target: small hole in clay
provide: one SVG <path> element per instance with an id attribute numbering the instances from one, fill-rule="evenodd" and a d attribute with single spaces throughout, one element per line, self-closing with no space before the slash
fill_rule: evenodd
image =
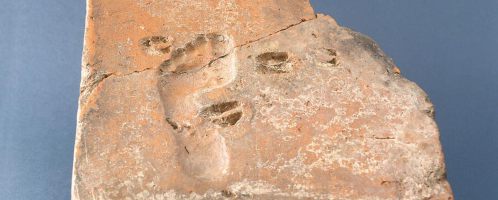
<path id="1" fill-rule="evenodd" d="M 239 102 L 235 101 L 231 101 L 227 102 L 224 102 L 212 105 L 208 107 L 201 111 L 201 115 L 206 116 L 218 115 L 236 108 L 239 104 Z"/>
<path id="2" fill-rule="evenodd" d="M 430 108 L 426 110 L 423 111 L 430 117 L 433 118 L 435 118 L 435 111 L 433 107 Z"/>
<path id="3" fill-rule="evenodd" d="M 235 195 L 232 191 L 228 190 L 222 190 L 221 192 L 222 196 L 229 198 L 230 197 L 234 197 Z"/>
<path id="4" fill-rule="evenodd" d="M 327 62 L 334 65 L 336 65 L 338 64 L 337 58 L 333 58 L 329 61 Z"/>
<path id="5" fill-rule="evenodd" d="M 177 128 L 178 130 L 178 124 L 174 122 L 169 118 L 166 118 L 166 120 L 168 123 L 169 124 L 170 124 L 172 128 L 176 130 Z"/>
<path id="6" fill-rule="evenodd" d="M 326 62 L 330 64 L 331 64 L 335 66 L 339 64 L 338 58 L 337 57 L 338 55 L 336 50 L 332 49 L 326 49 L 328 52 L 331 57 L 332 55 L 332 59 Z"/>
<path id="7" fill-rule="evenodd" d="M 227 116 L 223 117 L 222 118 L 213 120 L 213 123 L 215 123 L 223 127 L 232 126 L 236 124 L 241 118 L 242 116 L 242 112 L 238 112 L 231 114 Z"/>
<path id="8" fill-rule="evenodd" d="M 147 37 L 140 40 L 140 44 L 142 45 L 145 52 L 150 55 L 158 55 L 170 53 L 171 49 L 172 40 L 173 39 L 162 36 L 149 36 L 151 37 Z"/>
<path id="9" fill-rule="evenodd" d="M 267 52 L 257 56 L 256 59 L 259 65 L 259 70 L 264 73 L 286 73 L 291 71 L 291 67 L 292 67 L 291 63 L 289 63 L 289 56 L 287 52 Z"/>
<path id="10" fill-rule="evenodd" d="M 278 65 L 288 60 L 288 54 L 285 52 L 269 52 L 261 54 L 257 58 L 258 62 L 265 65 Z"/>

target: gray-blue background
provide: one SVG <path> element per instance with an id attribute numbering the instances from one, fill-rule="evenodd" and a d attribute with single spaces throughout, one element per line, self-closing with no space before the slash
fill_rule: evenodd
<path id="1" fill-rule="evenodd" d="M 498 199 L 498 65 L 498 0 L 471 1 L 467 0 L 420 0 L 416 1 L 398 0 L 311 0 L 316 11 L 332 15 L 342 24 L 373 37 L 395 61 L 405 76 L 416 82 L 428 92 L 436 106 L 436 115 L 440 128 L 442 141 L 445 152 L 449 179 L 457 199 Z M 84 0 L 6 0 L 0 8 L 0 199 L 69 199 L 74 135 L 76 122 L 77 100 L 79 92 L 80 66 L 85 10 Z"/>

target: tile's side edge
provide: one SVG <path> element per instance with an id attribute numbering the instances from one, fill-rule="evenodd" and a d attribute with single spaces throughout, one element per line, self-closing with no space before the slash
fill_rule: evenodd
<path id="1" fill-rule="evenodd" d="M 86 0 L 86 11 L 85 24 L 83 46 L 82 52 L 81 69 L 81 76 L 80 87 L 84 87 L 86 83 L 86 79 L 91 76 L 90 64 L 91 65 L 95 64 L 95 43 L 96 35 L 94 25 L 94 0 Z M 79 200 L 80 198 L 78 190 L 77 175 L 77 162 L 78 158 L 81 153 L 79 148 L 81 140 L 81 120 L 82 115 L 81 110 L 82 97 L 80 93 L 79 104 L 77 114 L 77 123 L 75 135 L 74 151 L 73 156 L 73 164 L 71 186 L 71 200 Z"/>

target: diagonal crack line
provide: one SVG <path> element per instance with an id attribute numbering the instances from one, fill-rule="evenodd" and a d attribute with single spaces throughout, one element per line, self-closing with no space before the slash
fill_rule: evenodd
<path id="1" fill-rule="evenodd" d="M 210 66 L 210 65 L 218 60 L 219 60 L 226 57 L 234 52 L 236 48 L 232 48 L 229 52 L 228 50 L 228 53 L 225 54 L 211 60 L 210 62 L 196 70 L 194 71 L 199 71 L 206 67 Z"/>
<path id="2" fill-rule="evenodd" d="M 232 48 L 228 53 L 213 59 L 209 63 L 205 65 L 198 69 L 206 68 L 205 67 L 209 66 L 216 61 L 225 57 L 233 53 L 234 51 L 235 50 L 240 48 L 251 44 L 272 36 L 279 33 L 287 30 L 291 28 L 299 25 L 303 23 L 317 19 L 317 15 L 314 15 L 316 16 L 310 19 L 301 19 L 301 21 L 290 25 L 286 27 L 269 34 L 253 40 L 251 40 L 243 44 L 238 45 Z M 106 79 L 113 76 L 120 77 L 128 76 L 133 74 L 140 73 L 145 71 L 154 70 L 160 68 L 160 66 L 156 67 L 150 67 L 124 74 L 116 74 L 115 72 L 109 73 L 105 73 L 102 77 L 102 78 L 96 80 L 89 84 L 89 88 L 88 89 L 90 89 L 89 94 L 91 94 L 92 93 L 94 88 L 95 88 L 102 82 Z M 83 93 L 86 89 L 81 89 L 83 90 L 79 93 Z"/>
<path id="3" fill-rule="evenodd" d="M 297 23 L 292 24 L 284 28 L 269 34 L 261 37 L 254 40 L 251 40 L 243 44 L 237 46 L 234 48 L 238 48 L 249 45 L 249 44 L 260 41 L 261 40 L 272 36 L 279 33 L 287 30 L 295 26 L 297 26 L 303 23 L 317 19 L 317 15 L 314 16 L 316 17 L 309 19 L 301 19 L 301 21 Z"/>
<path id="4" fill-rule="evenodd" d="M 236 47 L 232 48 L 228 51 L 229 52 L 213 59 L 206 64 L 200 67 L 194 71 L 191 72 L 196 72 L 202 70 L 202 69 L 207 67 L 211 65 L 218 60 L 224 58 L 233 53 L 236 48 Z M 154 69 L 161 68 L 161 64 L 159 67 L 149 68 L 145 70 L 148 70 Z M 144 69 L 143 71 L 145 71 Z"/>
<path id="5" fill-rule="evenodd" d="M 395 137 L 391 137 L 387 136 L 388 137 L 374 137 L 374 139 L 381 140 L 395 140 L 396 138 Z"/>
<path id="6" fill-rule="evenodd" d="M 87 94 L 83 96 L 90 96 L 93 92 L 93 90 L 99 86 L 104 80 L 110 77 L 121 77 L 128 76 L 134 74 L 139 73 L 150 70 L 154 69 L 156 68 L 151 67 L 140 70 L 137 70 L 129 73 L 123 74 L 116 74 L 115 72 L 109 73 L 105 73 L 96 78 L 92 81 L 84 86 L 80 89 L 80 95 Z"/>

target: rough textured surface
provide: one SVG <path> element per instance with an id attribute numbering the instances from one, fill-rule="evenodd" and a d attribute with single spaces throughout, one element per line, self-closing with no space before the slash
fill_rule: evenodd
<path id="1" fill-rule="evenodd" d="M 434 109 L 425 93 L 415 84 L 401 77 L 398 70 L 371 39 L 340 26 L 329 16 L 315 15 L 307 0 L 263 0 L 253 1 L 219 0 L 185 1 L 177 0 L 89 0 L 73 180 L 73 199 L 352 199 L 452 199 L 451 189 L 445 177 L 444 161 L 437 126 L 433 119 Z"/>

